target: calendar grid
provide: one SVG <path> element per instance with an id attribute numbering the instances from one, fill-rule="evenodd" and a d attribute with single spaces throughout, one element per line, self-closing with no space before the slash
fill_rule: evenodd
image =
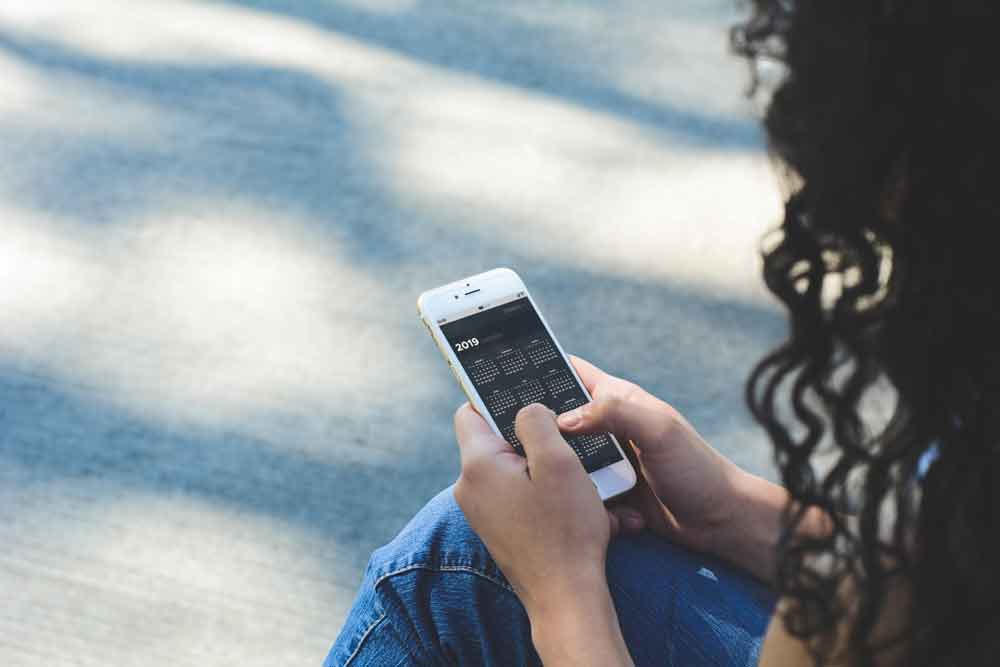
<path id="1" fill-rule="evenodd" d="M 521 299 L 441 325 L 448 340 L 458 351 L 458 358 L 500 432 L 516 451 L 524 453 L 515 431 L 514 421 L 519 410 L 528 404 L 541 403 L 560 414 L 583 405 L 587 401 L 586 393 L 560 353 L 528 299 Z M 567 438 L 569 444 L 580 457 L 586 469 L 591 472 L 621 459 L 620 453 L 605 433 Z"/>
<path id="2" fill-rule="evenodd" d="M 587 435 L 577 436 L 569 440 L 570 443 L 582 459 L 585 459 L 595 455 L 603 448 L 611 444 L 608 438 L 605 434 L 589 434 Z"/>
<path id="3" fill-rule="evenodd" d="M 521 403 L 521 407 L 533 403 L 541 401 L 545 398 L 546 394 L 541 382 L 537 380 L 531 380 L 523 383 L 517 390 L 518 396 Z"/>
<path id="4" fill-rule="evenodd" d="M 556 414 L 561 414 L 569 411 L 584 404 L 582 400 L 576 397 L 572 397 L 559 404 L 555 409 Z"/>
<path id="5" fill-rule="evenodd" d="M 468 369 L 468 373 L 474 384 L 478 387 L 491 383 L 500 376 L 500 371 L 495 361 L 488 358 L 481 358 L 472 363 Z"/>
<path id="6" fill-rule="evenodd" d="M 570 374 L 566 371 L 561 371 L 546 378 L 547 389 L 552 396 L 558 396 L 563 393 L 577 389 L 576 383 Z"/>
<path id="7" fill-rule="evenodd" d="M 489 395 L 487 399 L 487 405 L 491 413 L 498 414 L 503 414 L 518 405 L 516 398 L 510 390 L 505 389 L 496 391 Z"/>
<path id="8" fill-rule="evenodd" d="M 551 342 L 543 339 L 537 339 L 532 341 L 526 346 L 525 351 L 532 363 L 536 366 L 540 366 L 543 364 L 558 358 L 558 354 Z"/>
<path id="9" fill-rule="evenodd" d="M 505 375 L 512 375 L 520 372 L 526 368 L 528 363 L 523 352 L 517 348 L 505 350 L 498 355 L 497 362 Z"/>

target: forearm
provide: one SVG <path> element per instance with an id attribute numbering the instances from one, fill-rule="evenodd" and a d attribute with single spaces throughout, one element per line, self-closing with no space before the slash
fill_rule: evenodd
<path id="1" fill-rule="evenodd" d="M 729 521 L 717 531 L 709 548 L 713 553 L 745 569 L 763 581 L 770 583 L 775 580 L 777 564 L 777 547 L 782 528 L 782 516 L 789 499 L 789 494 L 783 487 L 739 469 L 732 475 L 732 487 L 734 495 L 733 510 Z M 798 533 L 807 536 L 819 536 L 828 533 L 831 527 L 828 517 L 818 508 L 811 508 L 798 527 Z"/>
<path id="2" fill-rule="evenodd" d="M 591 592 L 582 593 L 562 603 L 551 599 L 546 607 L 529 611 L 533 643 L 543 662 L 547 667 L 560 667 L 564 666 L 583 667 L 593 666 L 608 667 L 613 666 L 632 667 L 633 663 L 622 636 L 616 612 L 609 592 L 605 584 Z"/>

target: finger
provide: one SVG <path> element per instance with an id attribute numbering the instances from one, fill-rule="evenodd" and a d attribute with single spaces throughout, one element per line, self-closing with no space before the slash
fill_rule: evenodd
<path id="1" fill-rule="evenodd" d="M 613 377 L 608 374 L 588 361 L 574 355 L 569 355 L 569 359 L 588 392 L 592 395 L 600 382 L 608 378 Z"/>
<path id="2" fill-rule="evenodd" d="M 558 426 L 565 432 L 573 434 L 611 432 L 622 442 L 633 441 L 640 450 L 657 446 L 665 440 L 675 417 L 673 410 L 653 409 L 636 401 L 625 400 L 618 397 L 612 397 L 594 401 L 560 415 L 558 419 Z"/>
<path id="3" fill-rule="evenodd" d="M 570 355 L 571 360 L 581 380 L 593 399 L 616 397 L 626 398 L 642 402 L 652 399 L 650 395 L 634 383 L 606 372 L 583 359 Z"/>
<path id="4" fill-rule="evenodd" d="M 556 425 L 555 414 L 542 404 L 536 403 L 524 407 L 517 414 L 515 420 L 515 430 L 518 438 L 523 446 L 532 478 L 540 477 L 546 474 L 563 476 L 578 469 L 581 474 L 586 474 L 575 452 L 566 441 Z"/>
<path id="5" fill-rule="evenodd" d="M 675 517 L 661 502 L 647 480 L 644 467 L 635 460 L 633 448 L 630 444 L 625 449 L 638 473 L 637 483 L 628 493 L 620 497 L 620 504 L 627 505 L 639 513 L 643 517 L 644 528 L 658 535 L 669 537 L 676 535 L 679 525 Z"/>
<path id="6" fill-rule="evenodd" d="M 644 510 L 643 514 L 646 528 L 652 532 L 659 535 L 673 538 L 680 532 L 680 523 L 670 510 L 663 505 L 651 487 L 646 483 L 640 491 L 640 503 Z"/>
<path id="7" fill-rule="evenodd" d="M 466 402 L 457 409 L 454 418 L 454 426 L 463 467 L 474 460 L 495 457 L 499 454 L 506 452 L 516 455 L 509 443 L 499 436 L 495 434 L 489 424 Z"/>
<path id="8" fill-rule="evenodd" d="M 645 527 L 646 523 L 645 519 L 639 511 L 627 505 L 617 505 L 607 510 L 612 518 L 612 535 L 618 534 L 635 534 L 641 531 Z"/>

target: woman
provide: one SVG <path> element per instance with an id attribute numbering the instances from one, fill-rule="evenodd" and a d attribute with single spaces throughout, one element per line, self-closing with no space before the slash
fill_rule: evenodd
<path id="1" fill-rule="evenodd" d="M 790 193 L 783 223 L 764 253 L 764 279 L 790 313 L 789 339 L 759 363 L 748 381 L 748 405 L 774 444 L 782 487 L 745 473 L 710 448 L 671 406 L 579 359 L 573 361 L 596 401 L 557 418 L 540 405 L 519 412 L 517 431 L 528 458 L 521 459 L 466 405 L 454 417 L 463 468 L 458 484 L 435 498 L 394 541 L 374 554 L 358 600 L 327 662 L 332 665 L 486 664 L 606 665 L 994 665 L 1000 652 L 1000 569 L 993 522 L 1000 509 L 998 454 L 1000 387 L 1000 323 L 990 226 L 1000 220 L 1000 82 L 994 45 L 1000 12 L 987 0 L 756 0 L 752 17 L 733 32 L 733 46 L 755 66 L 770 59 L 784 68 L 765 117 L 770 144 L 788 174 Z M 643 479 L 636 492 L 607 510 L 559 433 L 613 432 L 632 445 Z M 894 397 L 891 417 L 877 424 L 865 407 L 874 390 Z"/>

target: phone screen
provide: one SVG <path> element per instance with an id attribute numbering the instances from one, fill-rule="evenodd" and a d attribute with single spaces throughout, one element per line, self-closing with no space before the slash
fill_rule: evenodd
<path id="1" fill-rule="evenodd" d="M 559 415 L 588 401 L 586 395 L 551 338 L 529 299 L 524 297 L 442 324 L 441 329 L 504 437 L 520 453 L 524 453 L 515 433 L 514 420 L 519 408 L 540 401 Z M 589 474 L 622 459 L 621 453 L 607 434 L 592 434 L 566 438 L 568 442 L 577 453 Z"/>

